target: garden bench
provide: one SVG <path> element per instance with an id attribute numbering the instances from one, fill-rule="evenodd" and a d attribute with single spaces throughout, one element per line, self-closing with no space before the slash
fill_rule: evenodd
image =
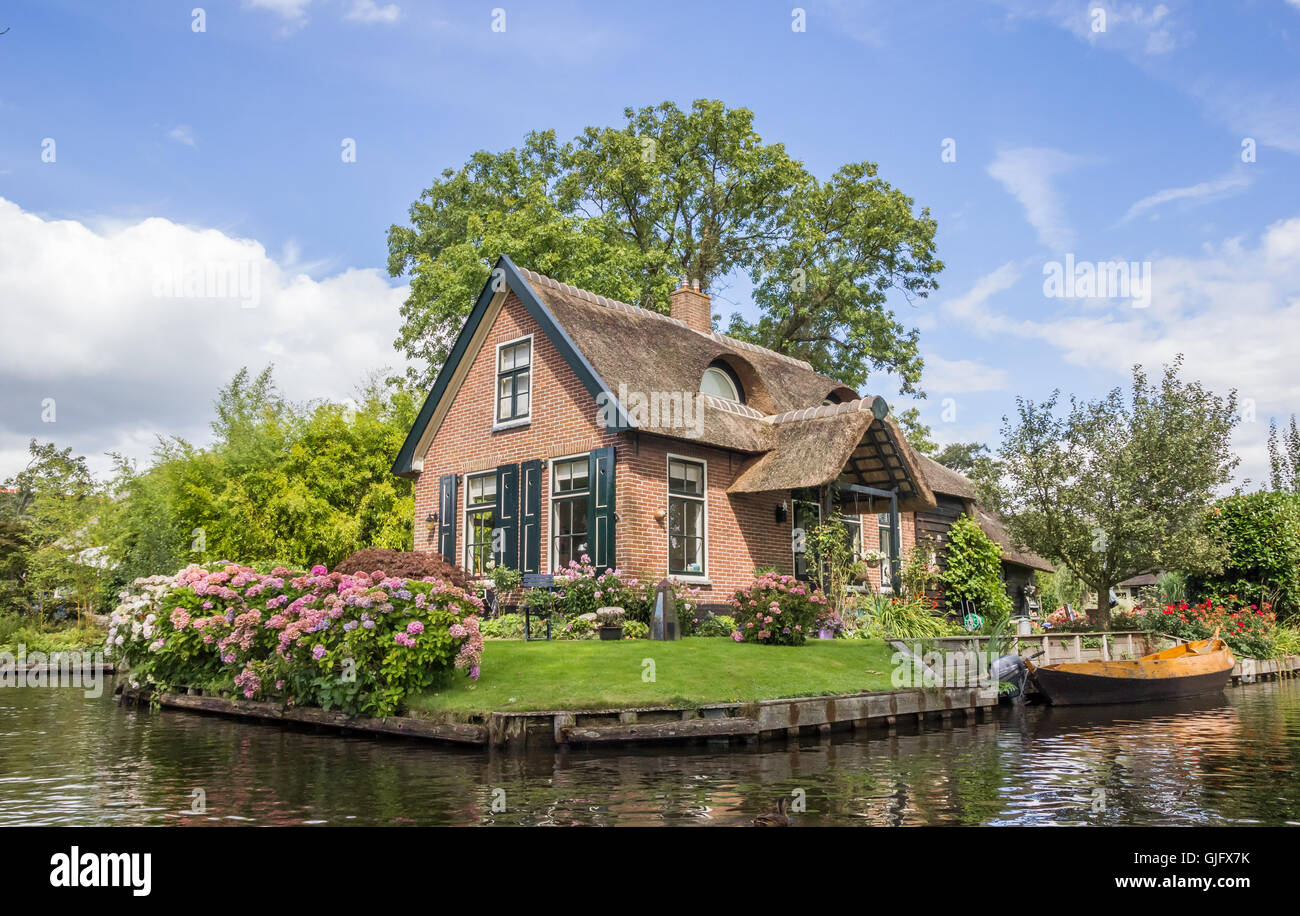
<path id="1" fill-rule="evenodd" d="M 521 580 L 521 586 L 525 589 L 533 589 L 538 588 L 550 590 L 554 588 L 554 579 L 552 575 L 532 573 L 524 573 Z M 524 630 L 525 641 L 551 641 L 551 619 L 549 614 L 546 619 L 546 637 L 531 637 L 530 607 L 525 600 L 524 605 L 524 615 L 525 619 Z"/>

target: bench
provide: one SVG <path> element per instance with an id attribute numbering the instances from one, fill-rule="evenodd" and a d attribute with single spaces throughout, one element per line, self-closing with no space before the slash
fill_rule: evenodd
<path id="1" fill-rule="evenodd" d="M 538 588 L 550 590 L 554 588 L 554 579 L 551 575 L 532 573 L 524 573 L 521 580 L 521 586 L 525 589 L 533 589 Z M 531 637 L 530 608 L 525 600 L 524 609 L 525 622 L 524 629 L 524 635 L 525 641 L 550 641 L 552 637 L 551 632 L 551 619 L 549 614 L 546 619 L 546 637 Z"/>

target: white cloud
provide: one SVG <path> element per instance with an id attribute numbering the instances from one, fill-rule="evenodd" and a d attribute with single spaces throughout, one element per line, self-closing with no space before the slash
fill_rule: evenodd
<path id="1" fill-rule="evenodd" d="M 367 24 L 378 23 L 392 24 L 396 22 L 400 15 L 400 9 L 396 4 L 392 3 L 381 6 L 373 0 L 353 0 L 352 6 L 344 18 L 348 20 L 355 21 Z"/>
<path id="2" fill-rule="evenodd" d="M 1045 245 L 1058 250 L 1068 249 L 1072 246 L 1073 233 L 1065 214 L 1061 197 L 1052 180 L 1085 161 L 1080 157 L 1056 149 L 1027 147 L 1000 151 L 987 169 L 989 175 L 1001 183 L 1007 191 L 1016 197 L 1024 208 L 1026 218 L 1036 231 L 1041 242 Z"/>
<path id="3" fill-rule="evenodd" d="M 277 15 L 289 23 L 298 24 L 305 24 L 306 18 L 306 11 L 312 0 L 244 0 L 244 7 L 267 10 Z"/>
<path id="4" fill-rule="evenodd" d="M 1238 238 L 1226 240 L 1194 257 L 1166 257 L 1153 260 L 1151 306 L 1136 310 L 1128 300 L 1114 300 L 1109 309 L 1068 313 L 1051 320 L 1017 320 L 990 305 L 991 295 L 1009 289 L 1012 268 L 1007 264 L 980 280 L 968 294 L 943 304 L 944 313 L 982 335 L 996 334 L 1043 342 L 1055 349 L 1067 365 L 1113 373 L 1120 385 L 1133 364 L 1140 363 L 1153 369 L 1183 353 L 1185 373 L 1221 395 L 1235 387 L 1244 404 L 1252 405 L 1256 420 L 1242 424 L 1233 443 L 1244 460 L 1238 475 L 1258 483 L 1268 478 L 1264 448 L 1268 417 L 1300 412 L 1300 374 L 1295 369 L 1294 341 L 1300 340 L 1300 216 L 1270 224 L 1253 246 Z M 1030 296 L 1043 295 L 1036 284 Z"/>
<path id="5" fill-rule="evenodd" d="M 969 291 L 963 295 L 943 301 L 939 307 L 945 317 L 956 319 L 983 336 L 996 332 L 1003 319 L 1001 315 L 987 307 L 989 300 L 997 294 L 1011 288 L 1021 276 L 1021 268 L 1014 262 L 1007 262 L 992 272 L 978 279 Z"/>
<path id="6" fill-rule="evenodd" d="M 196 148 L 196 142 L 193 136 L 191 128 L 186 125 L 178 125 L 170 130 L 167 135 L 171 139 L 181 144 L 192 148 Z"/>
<path id="7" fill-rule="evenodd" d="M 1008 386 L 1008 376 L 1006 370 L 968 359 L 949 360 L 934 354 L 926 356 L 923 377 L 923 387 L 929 392 L 943 395 L 1007 390 Z"/>
<path id="8" fill-rule="evenodd" d="M 99 229 L 78 221 L 46 219 L 0 197 L 0 288 L 5 291 L 0 357 L 0 479 L 12 473 L 29 437 L 52 440 L 94 457 L 111 448 L 144 458 L 155 435 L 179 435 L 205 441 L 215 391 L 243 365 L 255 371 L 272 362 L 280 389 L 291 399 L 346 398 L 371 370 L 406 365 L 392 348 L 407 287 L 393 287 L 378 269 L 347 269 L 319 279 L 287 269 L 257 242 L 157 218 Z M 169 296 L 162 280 L 184 270 L 232 267 L 248 282 L 239 296 Z M 41 422 L 46 398 L 55 399 L 56 423 Z M 242 308 L 243 298 L 255 300 L 256 307 Z"/>
<path id="9" fill-rule="evenodd" d="M 1221 178 L 1184 187 L 1170 188 L 1159 191 L 1138 200 L 1128 210 L 1120 222 L 1126 222 L 1171 201 L 1181 201 L 1205 203 L 1223 198 L 1248 187 L 1251 183 L 1251 177 L 1243 171 L 1237 170 Z"/>

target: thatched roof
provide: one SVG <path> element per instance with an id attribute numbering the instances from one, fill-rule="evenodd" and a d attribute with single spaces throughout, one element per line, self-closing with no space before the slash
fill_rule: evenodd
<path id="1" fill-rule="evenodd" d="M 766 418 L 770 429 L 769 450 L 744 469 L 727 492 L 744 493 L 812 487 L 832 482 L 898 490 L 901 511 L 914 511 L 934 507 L 935 501 L 915 462 L 915 454 L 892 419 L 876 417 L 884 403 L 873 397 L 845 403 L 804 409 Z"/>
<path id="2" fill-rule="evenodd" d="M 1054 566 L 1047 560 L 1030 551 L 1020 551 L 1014 548 L 1008 534 L 1000 518 L 983 507 L 976 505 L 976 520 L 986 535 L 1002 547 L 1002 561 L 1046 572 L 1055 572 Z"/>
<path id="3" fill-rule="evenodd" d="M 1118 587 L 1133 588 L 1149 587 L 1158 584 L 1159 578 L 1164 573 L 1160 570 L 1149 570 L 1129 578 L 1117 584 Z"/>
<path id="4" fill-rule="evenodd" d="M 898 491 L 903 508 L 935 505 L 914 454 L 879 398 L 860 399 L 853 389 L 814 370 L 809 363 L 713 332 L 700 331 L 670 316 L 593 294 L 513 264 L 504 255 L 498 262 L 510 285 L 594 397 L 609 396 L 619 404 L 619 427 L 692 442 L 755 457 L 732 490 L 740 492 L 819 485 L 839 481 Z M 395 462 L 394 474 L 418 475 L 424 455 L 465 371 L 459 367 L 473 356 L 487 315 L 501 302 L 500 286 L 490 279 L 478 299 Z M 698 394 L 704 372 L 717 361 L 726 365 L 739 380 L 745 395 L 744 404 Z M 637 398 L 644 404 L 654 398 L 675 408 L 671 417 L 652 406 L 637 413 Z M 694 410 L 684 404 L 691 394 Z"/>
<path id="5" fill-rule="evenodd" d="M 970 500 L 977 499 L 977 490 L 975 484 L 963 475 L 920 453 L 915 454 L 922 473 L 929 487 L 937 494 L 944 494 Z"/>
<path id="6" fill-rule="evenodd" d="M 684 436 L 682 429 L 670 425 L 638 424 L 645 431 L 746 452 L 760 452 L 767 448 L 759 421 L 767 416 L 820 404 L 833 392 L 849 390 L 839 382 L 815 372 L 809 364 L 717 333 L 704 334 L 669 316 L 589 293 L 520 267 L 520 272 L 612 392 L 697 392 L 705 370 L 715 361 L 722 360 L 737 373 L 746 394 L 746 405 L 737 405 L 710 398 L 704 401 L 702 436 Z"/>

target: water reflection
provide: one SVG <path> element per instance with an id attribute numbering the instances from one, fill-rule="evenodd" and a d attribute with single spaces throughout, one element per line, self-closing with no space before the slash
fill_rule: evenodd
<path id="1" fill-rule="evenodd" d="M 806 812 L 795 814 L 796 824 L 1300 824 L 1300 685 L 1288 682 L 1231 689 L 1226 696 L 1142 708 L 1004 708 L 988 721 L 953 728 L 835 735 L 831 740 L 738 747 L 710 745 L 630 750 L 494 753 L 273 727 L 170 710 L 155 712 L 118 708 L 109 697 L 89 701 L 79 691 L 0 690 L 0 824 L 276 824 L 569 825 L 743 825 L 796 789 L 806 793 Z M 206 813 L 192 812 L 196 788 L 205 792 Z"/>

